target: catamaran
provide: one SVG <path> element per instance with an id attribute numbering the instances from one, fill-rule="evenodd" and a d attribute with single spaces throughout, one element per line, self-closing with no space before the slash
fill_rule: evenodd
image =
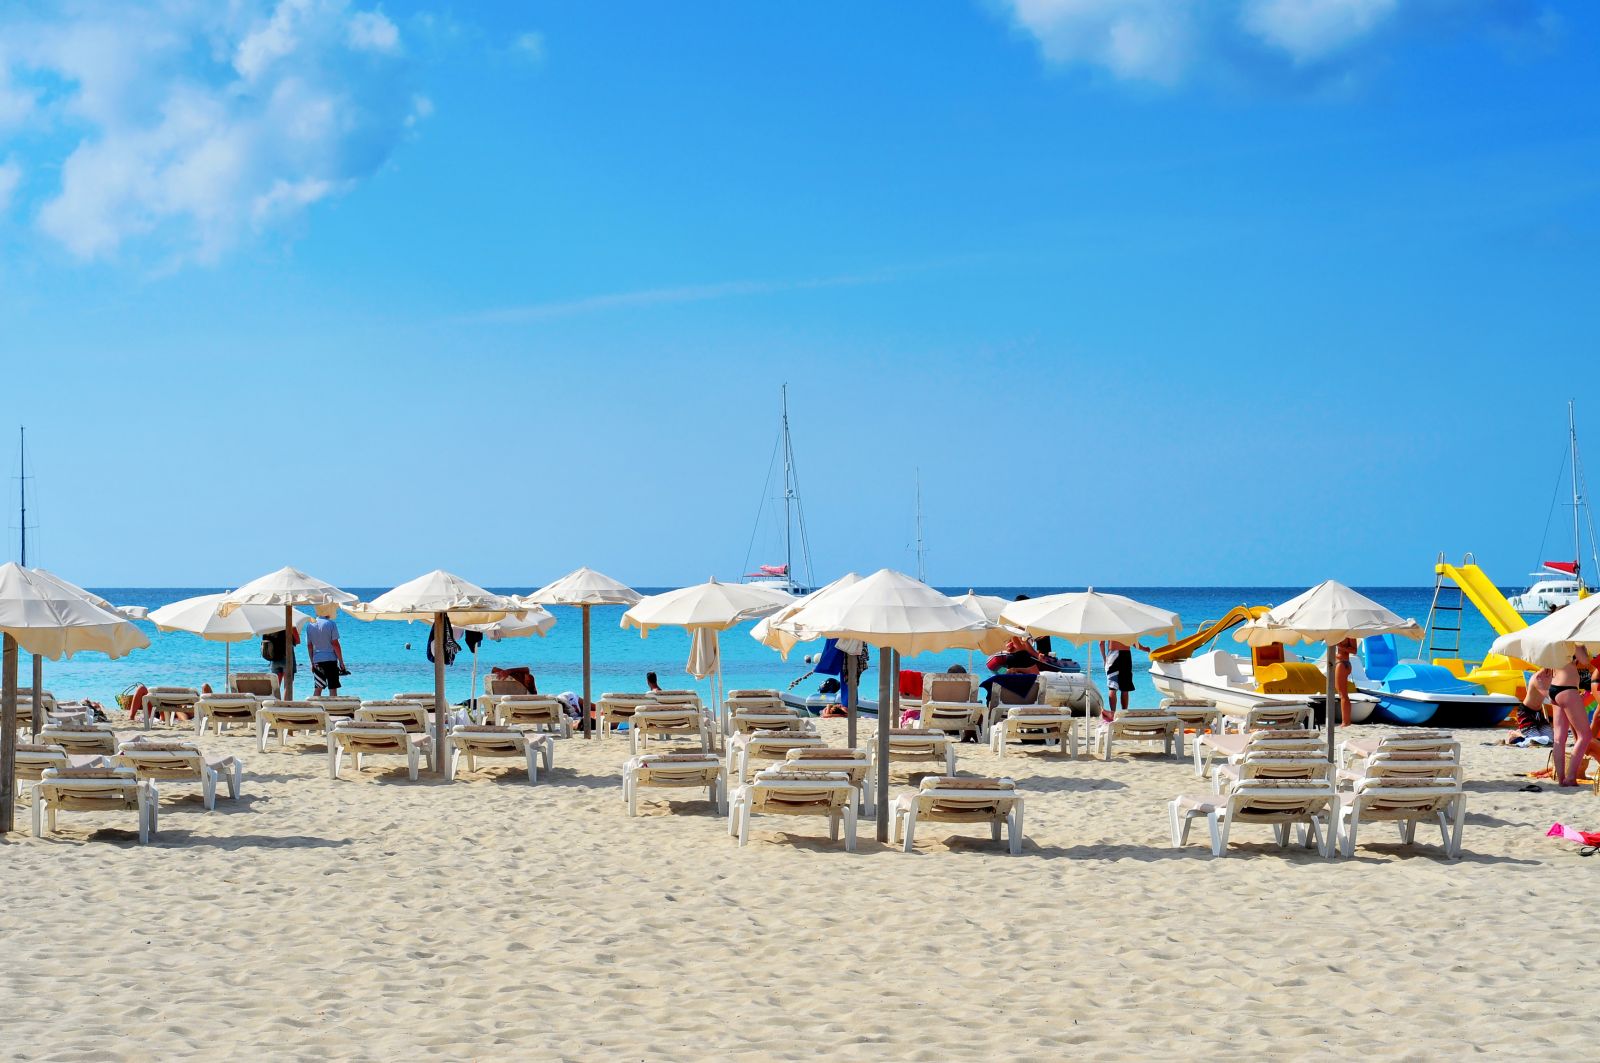
<path id="1" fill-rule="evenodd" d="M 798 596 L 809 593 L 815 586 L 811 563 L 803 506 L 799 492 L 787 407 L 787 384 L 782 387 L 782 410 L 780 431 L 763 489 L 762 503 L 752 534 L 745 561 L 744 582 L 765 584 Z M 772 483 L 774 471 L 781 457 L 783 468 L 783 528 L 782 539 L 784 559 L 782 563 L 761 564 L 751 571 L 750 561 L 762 523 L 761 517 L 771 499 L 768 491 Z M 794 568 L 796 537 L 797 532 L 804 578 Z"/>
<path id="2" fill-rule="evenodd" d="M 1600 571 L 1600 558 L 1596 557 L 1595 537 L 1592 517 L 1584 493 L 1584 483 L 1575 427 L 1574 402 L 1568 401 L 1571 501 L 1567 504 L 1572 508 L 1573 561 L 1547 560 L 1542 562 L 1542 570 L 1531 574 L 1534 581 L 1524 592 L 1509 599 L 1513 608 L 1521 614 L 1542 616 L 1579 600 L 1590 592 L 1583 580 L 1581 565 L 1583 527 L 1587 523 L 1592 557 L 1596 569 Z"/>

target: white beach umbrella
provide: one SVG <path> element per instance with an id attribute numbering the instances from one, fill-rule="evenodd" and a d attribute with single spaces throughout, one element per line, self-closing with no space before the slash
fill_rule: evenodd
<path id="1" fill-rule="evenodd" d="M 1423 628 L 1413 619 L 1402 618 L 1373 600 L 1336 581 L 1327 580 L 1241 626 L 1234 634 L 1235 640 L 1253 646 L 1321 641 L 1326 647 L 1326 696 L 1325 713 L 1328 732 L 1328 757 L 1331 762 L 1335 757 L 1335 730 L 1338 718 L 1335 666 L 1335 654 L 1338 643 L 1348 638 L 1361 639 L 1372 635 L 1393 634 L 1415 639 L 1422 638 Z"/>
<path id="2" fill-rule="evenodd" d="M 720 676 L 720 644 L 719 633 L 714 629 L 707 627 L 700 627 L 692 630 L 690 655 L 686 664 L 686 672 L 698 680 L 704 680 L 712 676 Z"/>
<path id="3" fill-rule="evenodd" d="M 1556 668 L 1567 664 L 1580 646 L 1593 653 L 1600 654 L 1600 595 L 1591 595 L 1564 607 L 1524 628 L 1498 637 L 1490 647 L 1490 654 L 1500 654 L 1542 667 Z"/>
<path id="4" fill-rule="evenodd" d="M 642 597 L 626 585 L 587 567 L 582 567 L 518 600 L 544 606 L 559 605 L 580 607 L 582 613 L 583 729 L 585 740 L 591 736 L 593 724 L 593 706 L 591 694 L 591 608 L 597 605 L 635 605 Z"/>
<path id="5" fill-rule="evenodd" d="M 284 609 L 284 628 L 292 623 L 291 611 L 295 607 L 341 606 L 355 602 L 357 597 L 294 568 L 287 566 L 252 581 L 225 595 L 218 612 L 226 615 L 243 606 L 275 606 Z M 282 695 L 285 700 L 293 700 L 293 687 L 296 661 L 292 640 L 286 644 L 286 656 Z"/>
<path id="6" fill-rule="evenodd" d="M 74 586 L 43 571 L 26 569 L 12 562 L 0 566 L 0 834 L 8 833 L 14 825 L 16 782 L 15 771 L 17 703 L 17 662 L 19 647 L 41 658 L 69 657 L 78 652 L 100 652 L 114 658 L 150 644 L 147 635 L 126 618 L 99 605 Z"/>
<path id="7" fill-rule="evenodd" d="M 904 653 L 913 654 L 959 648 L 989 649 L 999 633 L 979 609 L 954 599 L 900 572 L 884 569 L 805 604 L 785 621 L 795 630 L 816 637 L 858 640 L 880 648 L 880 697 L 878 721 L 878 797 L 877 834 L 879 841 L 888 841 L 888 812 L 889 730 L 894 726 L 898 700 L 898 655 Z"/>
<path id="8" fill-rule="evenodd" d="M 850 572 L 826 585 L 800 598 L 758 622 L 751 631 L 751 636 L 764 645 L 777 650 L 786 658 L 795 646 L 802 642 L 822 637 L 795 624 L 794 619 L 802 610 L 825 599 L 832 594 L 860 581 L 861 577 L 856 572 Z"/>
<path id="9" fill-rule="evenodd" d="M 258 605 L 236 607 L 225 616 L 220 612 L 226 593 L 217 593 L 188 598 L 162 606 L 148 613 L 147 619 L 162 631 L 192 633 L 208 641 L 225 643 L 225 676 L 231 675 L 231 644 L 258 638 L 262 635 L 285 630 L 284 611 L 276 606 Z M 293 621 L 299 630 L 312 619 L 305 613 L 293 612 Z"/>
<path id="10" fill-rule="evenodd" d="M 491 624 L 522 611 L 510 597 L 495 594 L 443 570 L 435 570 L 381 594 L 371 602 L 342 606 L 347 613 L 363 621 L 386 620 L 409 621 L 428 620 L 433 623 L 433 649 L 435 680 L 435 765 L 442 775 L 446 756 L 445 733 L 446 707 L 445 684 L 445 622 L 469 624 Z"/>
<path id="11" fill-rule="evenodd" d="M 996 624 L 1000 623 L 1000 615 L 1012 602 L 1000 596 L 979 594 L 970 589 L 965 595 L 956 595 L 952 597 L 979 610 L 987 619 Z"/>

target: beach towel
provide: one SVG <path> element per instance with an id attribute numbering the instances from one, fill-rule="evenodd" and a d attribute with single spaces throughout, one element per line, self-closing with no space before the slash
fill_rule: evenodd
<path id="1" fill-rule="evenodd" d="M 1546 833 L 1546 837 L 1554 837 L 1579 843 L 1586 846 L 1600 846 L 1600 832 L 1582 831 L 1556 822 Z"/>

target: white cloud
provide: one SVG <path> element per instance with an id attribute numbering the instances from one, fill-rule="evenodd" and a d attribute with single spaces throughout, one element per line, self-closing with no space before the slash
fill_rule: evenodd
<path id="1" fill-rule="evenodd" d="M 1123 80 L 1172 85 L 1197 77 L 1246 79 L 1339 77 L 1367 53 L 1400 31 L 1422 34 L 1511 27 L 1546 35 L 1551 23 L 1548 9 L 1538 0 L 990 0 L 1009 15 L 1014 24 L 1035 38 L 1044 57 L 1053 63 L 1100 68 Z"/>
<path id="2" fill-rule="evenodd" d="M 512 41 L 512 50 L 530 61 L 536 63 L 542 62 L 545 57 L 545 41 L 542 34 L 534 31 L 528 31 L 520 34 Z"/>
<path id="3" fill-rule="evenodd" d="M 16 190 L 21 180 L 22 172 L 21 168 L 14 158 L 9 158 L 0 163 L 0 215 L 4 215 L 8 211 Z"/>
<path id="4" fill-rule="evenodd" d="M 152 7 L 92 0 L 65 8 L 66 15 L 0 16 L 0 40 L 14 46 L 0 57 L 0 129 L 4 120 L 7 83 L 31 92 L 31 121 L 46 133 L 31 143 L 33 172 L 60 171 L 59 184 L 45 192 L 37 214 L 38 229 L 80 259 L 108 258 L 132 246 L 170 258 L 214 260 L 240 241 L 350 187 L 379 168 L 421 114 L 396 25 L 379 11 L 354 0 L 169 0 Z"/>

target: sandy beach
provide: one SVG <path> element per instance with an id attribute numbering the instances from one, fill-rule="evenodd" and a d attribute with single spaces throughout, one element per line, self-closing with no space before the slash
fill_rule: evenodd
<path id="1" fill-rule="evenodd" d="M 1552 917 L 1580 928 L 1593 868 L 1570 847 L 1541 837 L 1554 818 L 1593 828 L 1600 805 L 1590 793 L 1517 792 L 1540 753 L 1487 746 L 1491 732 L 1463 734 L 1470 800 L 1463 859 L 1446 864 L 1430 844 L 1408 853 L 1377 829 L 1352 861 L 1277 850 L 1266 828 L 1242 829 L 1245 844 L 1217 861 L 1198 840 L 1182 853 L 1169 848 L 1164 802 L 1197 786 L 1188 764 L 1136 753 L 1111 763 L 1014 754 L 1002 766 L 1027 790 L 1027 846 L 1014 858 L 983 837 L 949 837 L 927 828 L 913 856 L 877 844 L 864 820 L 857 854 L 829 845 L 822 820 L 758 819 L 750 846 L 740 851 L 708 804 L 684 791 L 651 791 L 638 819 L 626 817 L 619 781 L 626 741 L 559 741 L 554 772 L 534 787 L 512 769 L 497 766 L 450 785 L 376 760 L 360 780 L 328 780 L 320 739 L 260 755 L 241 733 L 203 741 L 248 758 L 244 795 L 209 814 L 177 785 L 166 787 L 157 842 L 135 845 L 129 817 L 62 815 L 62 833 L 39 841 L 19 832 L 4 840 L 6 1056 L 34 1060 L 169 1058 L 249 1051 L 253 1058 L 640 1059 L 1055 1059 L 1072 1050 L 1096 1058 L 1279 1056 L 1592 1058 L 1591 990 L 1579 974 L 1592 960 L 1593 932 L 1547 933 Z M 962 746 L 961 769 L 990 775 L 1003 769 L 987 749 Z"/>

